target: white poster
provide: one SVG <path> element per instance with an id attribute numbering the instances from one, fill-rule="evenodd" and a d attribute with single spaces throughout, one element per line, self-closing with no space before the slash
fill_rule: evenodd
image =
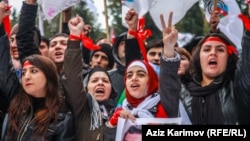
<path id="1" fill-rule="evenodd" d="M 116 141 L 122 141 L 126 138 L 128 140 L 132 140 L 132 138 L 137 141 L 141 141 L 142 137 L 141 132 L 142 134 L 142 125 L 179 125 L 181 124 L 181 118 L 137 118 L 135 122 L 133 122 L 129 119 L 127 119 L 119 118 L 118 120 L 116 136 Z"/>

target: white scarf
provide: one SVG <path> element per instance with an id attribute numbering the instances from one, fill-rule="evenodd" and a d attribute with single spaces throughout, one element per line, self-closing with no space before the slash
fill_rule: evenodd
<path id="1" fill-rule="evenodd" d="M 123 109 L 124 109 L 131 112 L 134 116 L 138 116 L 140 118 L 149 118 L 156 117 L 149 111 L 148 110 L 152 108 L 158 104 L 160 100 L 160 95 L 157 93 L 153 93 L 155 94 L 150 95 L 143 100 L 137 107 L 134 107 L 131 109 L 132 106 L 128 103 L 127 99 L 124 100 L 122 104 Z"/>
<path id="2" fill-rule="evenodd" d="M 102 120 L 101 111 L 98 103 L 95 98 L 94 98 L 92 94 L 88 94 L 90 95 L 92 100 L 91 102 L 93 107 L 92 110 L 91 115 L 91 119 L 90 130 L 95 130 L 95 129 L 100 127 L 102 124 Z"/>

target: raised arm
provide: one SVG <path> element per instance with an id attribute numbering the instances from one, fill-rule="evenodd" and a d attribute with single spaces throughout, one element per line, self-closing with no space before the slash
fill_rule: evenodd
<path id="1" fill-rule="evenodd" d="M 250 78 L 250 72 L 249 74 L 250 68 L 250 24 L 250 20 L 249 16 L 247 16 L 243 17 L 245 18 L 241 17 L 245 26 L 245 31 L 243 36 L 242 45 L 242 52 L 240 56 L 240 60 L 239 60 L 234 82 L 235 86 L 235 92 L 234 90 L 236 100 L 236 104 L 238 107 L 239 113 L 240 117 L 239 115 L 240 124 L 250 124 Z M 248 10 L 248 14 L 250 15 L 250 7 Z M 250 3 L 248 3 L 248 8 L 250 5 Z"/>
<path id="2" fill-rule="evenodd" d="M 25 0 L 22 5 L 21 12 L 18 25 L 18 31 L 16 35 L 17 46 L 18 48 L 19 53 L 19 57 L 21 61 L 26 57 L 33 54 L 40 54 L 38 47 L 40 43 L 40 33 L 36 27 L 35 29 L 35 21 L 37 13 L 38 6 L 37 4 L 37 0 Z"/>
<path id="3" fill-rule="evenodd" d="M 141 59 L 142 59 L 141 51 L 139 45 L 138 41 L 135 36 L 135 35 L 130 34 L 131 30 L 133 32 L 137 32 L 138 20 L 138 13 L 133 9 L 129 9 L 125 17 L 125 20 L 128 26 L 127 40 L 126 38 L 125 43 L 125 60 L 126 66 L 131 62 L 134 60 Z"/>
<path id="4" fill-rule="evenodd" d="M 68 42 L 68 46 L 65 52 L 64 65 L 64 75 L 62 79 L 63 86 L 65 91 L 66 99 L 68 101 L 71 108 L 76 119 L 82 117 L 81 114 L 85 114 L 83 113 L 86 112 L 87 99 L 87 95 L 84 91 L 82 71 L 83 66 L 82 63 L 82 55 L 80 47 L 80 40 L 71 38 L 72 37 L 80 37 L 84 24 L 83 20 L 81 17 L 77 16 L 70 20 L 68 24 L 70 33 L 70 38 Z"/>
<path id="5" fill-rule="evenodd" d="M 172 11 L 169 16 L 168 25 L 166 25 L 164 19 L 163 15 L 160 15 L 162 27 L 163 39 L 164 47 L 163 54 L 161 59 L 160 68 L 160 87 L 159 92 L 161 97 L 161 101 L 166 112 L 168 113 L 169 117 L 177 117 L 178 115 L 179 101 L 179 95 L 181 88 L 180 82 L 177 74 L 180 63 L 180 58 L 178 54 L 174 51 L 174 47 L 176 43 L 178 34 L 178 32 L 172 25 L 172 13 L 173 15 Z"/>
<path id="6" fill-rule="evenodd" d="M 7 6 L 7 4 L 3 2 L 0 2 L 0 88 L 1 90 L 5 95 L 8 99 L 9 101 L 14 97 L 15 91 L 19 89 L 20 85 L 18 77 L 17 78 L 15 70 L 13 67 L 11 60 L 9 46 L 9 41 L 8 37 L 5 32 L 3 23 L 3 19 L 4 17 L 9 15 L 10 14 L 10 10 L 6 10 Z"/>
<path id="7" fill-rule="evenodd" d="M 212 33 L 219 32 L 218 25 L 220 21 L 219 15 L 219 11 L 217 10 L 213 10 L 211 14 L 210 21 L 209 19 L 210 32 Z"/>

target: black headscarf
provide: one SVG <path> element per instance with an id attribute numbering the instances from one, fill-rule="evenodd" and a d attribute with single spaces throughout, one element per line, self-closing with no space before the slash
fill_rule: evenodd
<path id="1" fill-rule="evenodd" d="M 87 88 L 87 85 L 91 76 L 92 75 L 96 72 L 104 72 L 108 77 L 111 84 L 111 88 L 112 88 L 111 94 L 108 100 L 100 102 L 97 102 L 101 105 L 104 105 L 105 107 L 108 111 L 113 111 L 111 110 L 115 107 L 114 98 L 116 98 L 117 93 L 115 92 L 113 86 L 109 75 L 106 70 L 105 70 L 100 67 L 94 67 L 96 68 L 92 68 L 89 72 L 87 77 L 87 81 L 86 86 Z"/>

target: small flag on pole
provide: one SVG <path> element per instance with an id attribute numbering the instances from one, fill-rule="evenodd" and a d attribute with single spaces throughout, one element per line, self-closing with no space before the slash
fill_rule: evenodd
<path id="1" fill-rule="evenodd" d="M 218 27 L 222 33 L 224 33 L 236 46 L 238 50 L 241 49 L 241 42 L 243 35 L 243 31 L 244 29 L 242 21 L 238 17 L 241 13 L 241 11 L 236 1 L 234 0 L 203 0 L 204 2 L 204 9 L 206 16 L 206 20 L 209 22 L 210 17 L 215 4 L 214 2 L 218 2 L 216 3 L 217 7 L 217 10 L 219 10 L 220 16 L 220 21 L 218 25 Z"/>
<path id="2" fill-rule="evenodd" d="M 113 28 L 111 28 L 111 34 L 110 35 L 111 39 L 111 43 L 114 44 L 116 37 L 115 33 L 115 29 Z"/>

